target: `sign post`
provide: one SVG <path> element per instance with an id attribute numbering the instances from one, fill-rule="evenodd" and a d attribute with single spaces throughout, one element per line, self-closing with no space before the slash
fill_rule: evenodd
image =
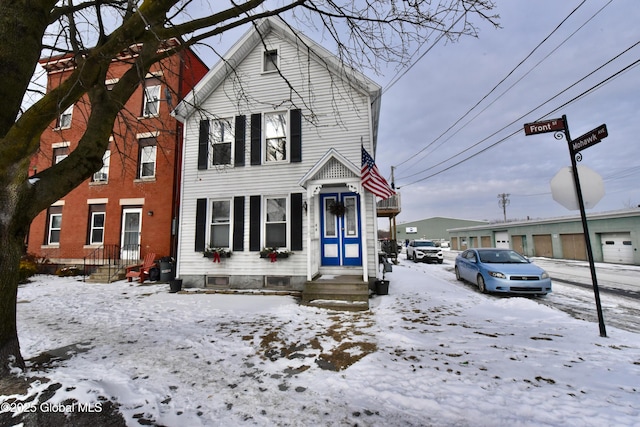
<path id="1" fill-rule="evenodd" d="M 594 261 L 583 197 L 578 173 L 576 157 L 582 157 L 578 153 L 582 150 L 597 143 L 602 139 L 608 136 L 606 125 L 602 125 L 583 135 L 572 141 L 570 134 L 566 115 L 563 115 L 561 119 L 554 119 L 542 122 L 529 123 L 524 125 L 525 134 L 530 135 L 549 132 L 563 132 L 567 141 L 571 159 L 571 168 L 579 205 L 588 258 L 592 281 L 598 317 L 600 334 L 601 337 L 606 337 L 606 330 L 604 322 Z"/>

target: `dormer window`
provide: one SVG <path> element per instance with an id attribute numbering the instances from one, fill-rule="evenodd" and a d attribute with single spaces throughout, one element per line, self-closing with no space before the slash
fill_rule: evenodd
<path id="1" fill-rule="evenodd" d="M 273 49 L 264 51 L 263 66 L 263 72 L 272 72 L 277 71 L 279 63 L 279 57 L 277 49 Z"/>

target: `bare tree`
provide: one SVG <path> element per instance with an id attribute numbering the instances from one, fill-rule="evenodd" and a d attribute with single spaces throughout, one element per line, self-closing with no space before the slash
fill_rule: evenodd
<path id="1" fill-rule="evenodd" d="M 125 103 L 140 84 L 152 65 L 182 49 L 204 43 L 215 52 L 214 37 L 267 16 L 280 15 L 295 26 L 320 32 L 346 66 L 376 72 L 391 64 L 401 67 L 408 65 L 415 50 L 434 34 L 444 34 L 452 40 L 464 35 L 477 36 L 477 30 L 471 20 L 487 21 L 496 26 L 497 17 L 491 14 L 495 6 L 491 0 L 322 0 L 249 0 L 238 2 L 207 2 L 190 0 L 15 0 L 0 2 L 0 98 L 3 102 L 0 118 L 0 269 L 0 373 L 7 375 L 12 367 L 24 368 L 17 335 L 16 314 L 19 262 L 30 222 L 42 211 L 74 189 L 102 167 L 102 160 L 116 121 L 126 120 Z M 62 112 L 82 99 L 88 101 L 86 129 L 77 146 L 66 159 L 28 179 L 30 159 L 37 153 L 41 135 Z M 40 58 L 67 55 L 73 58 L 76 67 L 70 77 L 45 94 L 23 112 L 21 108 Z M 110 88 L 106 83 L 109 64 L 132 45 L 142 46 L 137 56 L 123 76 Z M 159 48 L 163 42 L 177 37 L 182 43 L 168 50 Z"/>

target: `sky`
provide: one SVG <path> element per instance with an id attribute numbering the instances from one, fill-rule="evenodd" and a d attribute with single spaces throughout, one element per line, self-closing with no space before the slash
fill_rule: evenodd
<path id="1" fill-rule="evenodd" d="M 18 290 L 17 319 L 22 355 L 28 360 L 31 401 L 21 394 L 0 396 L 0 424 L 11 425 L 5 416 L 18 407 L 17 401 L 55 411 L 68 398 L 83 404 L 83 409 L 103 407 L 99 395 L 117 404 L 128 425 L 201 426 L 524 426 L 640 426 L 639 380 L 640 376 L 640 337 L 637 333 L 607 325 L 607 337 L 600 337 L 597 321 L 580 320 L 549 305 L 572 303 L 593 313 L 593 292 L 556 283 L 552 293 L 543 298 L 503 297 L 480 294 L 473 286 L 456 281 L 449 258 L 443 265 L 406 263 L 404 258 L 384 277 L 390 281 L 389 295 L 371 297 L 369 312 L 334 312 L 298 305 L 292 296 L 201 294 L 194 289 L 170 294 L 168 284 L 139 284 L 120 281 L 108 285 L 84 283 L 73 278 L 38 276 Z M 605 316 L 625 303 L 608 294 L 602 298 Z M 45 389 L 56 383 L 62 384 L 45 403 Z M 566 274 L 571 275 L 576 269 L 567 267 Z M 61 356 L 52 360 L 45 353 Z"/>
<path id="2" fill-rule="evenodd" d="M 499 196 L 506 193 L 508 220 L 536 219 L 580 214 L 577 210 L 570 210 L 554 201 L 549 183 L 555 175 L 571 164 L 567 141 L 555 139 L 553 133 L 524 136 L 524 123 L 565 117 L 573 140 L 605 123 L 609 137 L 582 151 L 581 166 L 589 168 L 602 178 L 605 195 L 587 212 L 600 212 L 639 207 L 640 203 L 640 170 L 638 141 L 640 132 L 640 68 L 634 63 L 640 59 L 640 28 L 637 24 L 640 7 L 638 0 L 543 0 L 531 1 L 495 0 L 501 28 L 473 19 L 479 31 L 478 37 L 464 37 L 453 43 L 435 42 L 437 34 L 416 53 L 411 68 L 398 71 L 391 66 L 379 74 L 364 72 L 383 88 L 376 163 L 380 171 L 390 182 L 393 169 L 394 182 L 402 197 L 402 212 L 396 219 L 400 223 L 441 216 L 460 219 L 496 221 L 504 219 Z M 208 40 L 209 47 L 195 49 L 207 65 L 212 68 L 219 59 L 212 49 L 223 55 L 247 30 L 245 26 Z M 305 29 L 299 21 L 290 21 L 293 25 L 334 53 L 335 49 L 309 27 Z M 381 228 L 388 227 L 387 219 L 379 221 Z"/>
<path id="3" fill-rule="evenodd" d="M 569 101 L 629 66 L 640 58 L 640 46 L 636 46 L 594 74 L 596 69 L 640 41 L 640 30 L 635 19 L 640 12 L 640 3 L 632 0 L 604 1 L 588 0 L 554 32 L 582 1 L 514 1 L 496 0 L 501 30 L 481 23 L 479 38 L 463 38 L 458 43 L 437 44 L 390 88 L 387 76 L 376 79 L 383 87 L 380 135 L 376 161 L 381 172 L 390 179 L 392 165 L 396 184 L 402 196 L 402 212 L 397 219 L 399 223 L 439 216 L 475 220 L 503 220 L 498 194 L 508 194 L 507 219 L 545 218 L 580 214 L 562 206 L 552 199 L 550 181 L 563 168 L 571 165 L 566 139 L 556 140 L 553 133 L 525 136 L 523 128 L 526 123 L 566 116 L 571 138 L 574 139 L 606 123 L 609 137 L 583 151 L 581 164 L 603 178 L 605 195 L 589 212 L 617 210 L 640 205 L 640 189 L 637 184 L 640 174 L 638 135 L 640 131 L 640 67 L 632 67 L 588 94 L 565 106 Z"/>

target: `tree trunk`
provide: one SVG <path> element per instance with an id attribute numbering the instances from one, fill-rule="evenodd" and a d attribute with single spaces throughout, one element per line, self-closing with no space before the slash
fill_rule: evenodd
<path id="1" fill-rule="evenodd" d="M 19 263 L 23 251 L 24 235 L 12 235 L 7 231 L 11 228 L 3 221 L 0 226 L 0 263 L 2 274 L 0 274 L 0 376 L 7 376 L 13 367 L 24 369 L 25 365 L 21 354 L 17 331 L 17 295 L 19 275 Z M 0 220 L 12 216 L 10 212 L 6 212 L 9 206 L 0 206 Z"/>

